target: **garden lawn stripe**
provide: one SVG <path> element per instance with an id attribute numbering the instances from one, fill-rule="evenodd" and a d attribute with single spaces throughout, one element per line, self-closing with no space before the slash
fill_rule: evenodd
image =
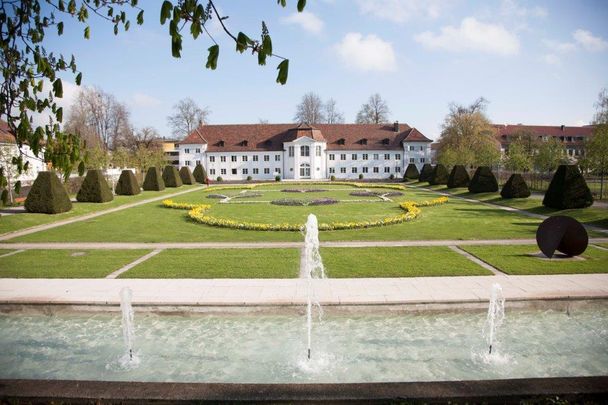
<path id="1" fill-rule="evenodd" d="M 454 245 L 449 245 L 448 247 L 455 252 L 465 257 L 471 261 L 499 276 L 503 276 L 506 274 L 484 261 L 465 251 Z"/>
<path id="2" fill-rule="evenodd" d="M 1 253 L 0 258 L 2 258 L 14 255 L 26 251 L 24 250 L 14 250 L 16 251 L 11 251 L 7 253 L 2 254 Z"/>
<path id="3" fill-rule="evenodd" d="M 118 277 L 118 276 L 143 262 L 160 253 L 163 249 L 157 249 L 145 255 L 126 265 L 114 272 L 105 277 L 109 279 L 114 279 Z"/>

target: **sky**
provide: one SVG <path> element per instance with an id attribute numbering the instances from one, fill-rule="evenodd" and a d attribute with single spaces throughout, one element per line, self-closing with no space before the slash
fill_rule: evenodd
<path id="1" fill-rule="evenodd" d="M 218 68 L 214 71 L 205 68 L 207 48 L 213 44 L 207 35 L 193 40 L 186 30 L 181 59 L 172 58 L 168 24 L 162 27 L 159 20 L 161 1 L 143 0 L 145 23 L 140 26 L 135 24 L 135 12 L 131 12 L 131 29 L 114 36 L 112 24 L 92 16 L 90 40 L 83 39 L 84 24 L 66 21 L 63 37 L 49 34 L 46 39 L 47 49 L 75 56 L 79 68 L 83 73 L 82 85 L 98 87 L 114 95 L 129 108 L 133 125 L 137 128 L 152 126 L 163 136 L 172 137 L 166 118 L 179 100 L 188 97 L 210 110 L 209 124 L 256 123 L 263 119 L 271 123 L 292 123 L 296 107 L 305 93 L 314 92 L 324 100 L 333 98 L 347 122 L 354 122 L 357 112 L 372 94 L 379 93 L 389 104 L 390 118 L 417 128 L 429 138 L 438 139 L 450 103 L 469 104 L 481 96 L 488 100 L 487 114 L 494 123 L 545 125 L 586 125 L 592 120 L 599 91 L 608 85 L 608 1 L 558 0 L 535 1 L 513 0 L 480 1 L 446 0 L 308 0 L 304 13 L 297 13 L 295 0 L 288 0 L 285 9 L 274 0 L 215 0 L 228 28 L 235 33 L 242 31 L 252 37 L 259 37 L 262 20 L 266 22 L 272 38 L 274 52 L 291 60 L 287 85 L 275 84 L 277 58 L 270 58 L 266 66 L 258 66 L 256 55 L 235 53 L 235 46 L 214 20 L 207 29 L 220 46 Z M 64 76 L 64 105 L 69 106 L 79 90 L 71 76 Z"/>

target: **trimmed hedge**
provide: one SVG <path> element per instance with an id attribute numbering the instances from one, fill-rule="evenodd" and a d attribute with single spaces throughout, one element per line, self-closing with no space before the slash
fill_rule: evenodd
<path id="1" fill-rule="evenodd" d="M 72 208 L 72 204 L 65 188 L 57 176 L 54 172 L 42 171 L 38 175 L 31 188 L 25 201 L 25 208 L 28 212 L 37 213 L 55 214 L 70 211 Z"/>
<path id="2" fill-rule="evenodd" d="M 165 185 L 159 168 L 155 167 L 150 167 L 147 172 L 142 188 L 147 191 L 161 191 L 165 189 Z"/>
<path id="3" fill-rule="evenodd" d="M 412 163 L 409 163 L 405 171 L 404 177 L 404 181 L 409 180 L 415 180 L 419 179 L 420 175 L 416 165 Z"/>
<path id="4" fill-rule="evenodd" d="M 205 169 L 201 164 L 197 164 L 193 172 L 193 175 L 196 181 L 196 182 L 205 184 L 208 182 L 208 178 L 207 173 Z"/>
<path id="5" fill-rule="evenodd" d="M 76 196 L 77 201 L 82 202 L 86 202 L 101 203 L 108 202 L 113 200 L 113 193 L 104 176 L 102 171 L 97 169 L 92 169 L 87 171 L 86 176 Z"/>
<path id="6" fill-rule="evenodd" d="M 470 179 L 469 175 L 466 169 L 463 165 L 455 165 L 452 170 L 448 179 L 447 186 L 448 188 L 465 187 L 469 186 Z"/>
<path id="7" fill-rule="evenodd" d="M 141 189 L 139 185 L 136 177 L 134 173 L 130 170 L 123 170 L 116 185 L 115 190 L 115 195 L 136 195 L 141 193 Z"/>
<path id="8" fill-rule="evenodd" d="M 189 167 L 185 166 L 179 170 L 179 174 L 183 184 L 192 185 L 190 184 L 195 184 L 196 180 L 191 172 Z"/>
<path id="9" fill-rule="evenodd" d="M 543 205 L 549 207 L 559 209 L 584 208 L 593 205 L 593 198 L 589 188 L 579 170 L 577 165 L 560 165 L 553 177 L 544 197 L 543 201 Z"/>
<path id="10" fill-rule="evenodd" d="M 441 164 L 437 164 L 434 168 L 428 183 L 431 185 L 434 185 L 447 184 L 449 174 L 445 166 Z"/>
<path id="11" fill-rule="evenodd" d="M 479 166 L 475 172 L 473 177 L 470 182 L 468 189 L 470 193 L 497 192 L 498 190 L 498 184 L 496 179 L 490 167 L 484 166 Z"/>
<path id="12" fill-rule="evenodd" d="M 176 167 L 170 165 L 166 165 L 163 171 L 162 177 L 166 187 L 176 188 L 177 187 L 181 187 L 183 184 L 179 173 Z"/>
<path id="13" fill-rule="evenodd" d="M 531 193 L 524 179 L 521 174 L 512 174 L 503 187 L 501 191 L 501 196 L 506 199 L 511 198 L 525 198 L 530 197 Z"/>
<path id="14" fill-rule="evenodd" d="M 433 172 L 433 168 L 431 164 L 427 163 L 425 163 L 422 168 L 419 177 L 419 181 L 422 182 L 427 182 L 429 181 L 431 177 Z"/>

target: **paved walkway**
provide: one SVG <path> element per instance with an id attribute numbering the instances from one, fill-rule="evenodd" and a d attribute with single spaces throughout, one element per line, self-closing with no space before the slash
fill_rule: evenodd
<path id="1" fill-rule="evenodd" d="M 75 279 L 2 279 L 0 283 L 0 304 L 28 304 L 119 305 L 119 292 L 124 286 L 133 290 L 133 304 L 138 305 L 303 305 L 307 298 L 307 280 L 302 279 Z M 446 303 L 453 302 L 488 302 L 492 284 L 499 282 L 506 300 L 528 300 L 570 298 L 608 298 L 608 274 L 586 274 L 581 275 L 525 276 L 486 276 L 407 278 L 337 279 L 313 280 L 315 293 L 322 305 L 397 304 Z"/>
<path id="2" fill-rule="evenodd" d="M 90 219 L 104 215 L 120 211 L 152 202 L 158 201 L 173 197 L 200 190 L 204 188 L 204 186 L 200 186 L 170 194 L 166 194 L 156 197 L 135 202 L 108 209 L 70 218 L 65 220 L 41 225 L 7 233 L 0 235 L 0 241 L 7 240 L 50 229 L 65 225 Z"/>

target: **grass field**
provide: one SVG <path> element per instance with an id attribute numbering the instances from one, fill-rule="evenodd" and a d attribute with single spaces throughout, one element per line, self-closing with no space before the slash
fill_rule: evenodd
<path id="1" fill-rule="evenodd" d="M 297 278 L 299 273 L 299 249 L 230 249 L 220 250 L 216 249 L 200 250 L 178 250 L 174 249 L 164 251 L 122 274 L 120 278 L 275 278 Z"/>
<path id="2" fill-rule="evenodd" d="M 102 278 L 149 252 L 144 250 L 29 250 L 0 259 L 0 278 Z"/>
<path id="3" fill-rule="evenodd" d="M 604 251 L 590 246 L 581 257 L 585 260 L 569 259 L 550 259 L 530 256 L 539 253 L 538 247 L 534 245 L 520 245 L 518 246 L 463 246 L 462 249 L 472 254 L 495 267 L 508 274 L 517 275 L 563 274 L 603 273 L 608 272 L 608 251 Z"/>
<path id="4" fill-rule="evenodd" d="M 140 194 L 135 196 L 114 196 L 113 201 L 106 203 L 87 203 L 73 202 L 73 207 L 71 211 L 65 213 L 50 215 L 46 214 L 24 213 L 0 217 L 0 234 L 6 233 L 35 226 L 59 221 L 77 216 L 120 206 L 126 204 L 173 193 L 195 188 L 200 186 L 191 186 L 187 185 L 179 188 L 168 188 L 160 192 L 152 191 L 144 191 Z"/>
<path id="5" fill-rule="evenodd" d="M 321 254 L 328 278 L 390 277 L 412 277 L 447 276 L 493 275 L 491 272 L 481 267 L 446 247 L 386 247 L 376 248 L 321 248 Z"/>

